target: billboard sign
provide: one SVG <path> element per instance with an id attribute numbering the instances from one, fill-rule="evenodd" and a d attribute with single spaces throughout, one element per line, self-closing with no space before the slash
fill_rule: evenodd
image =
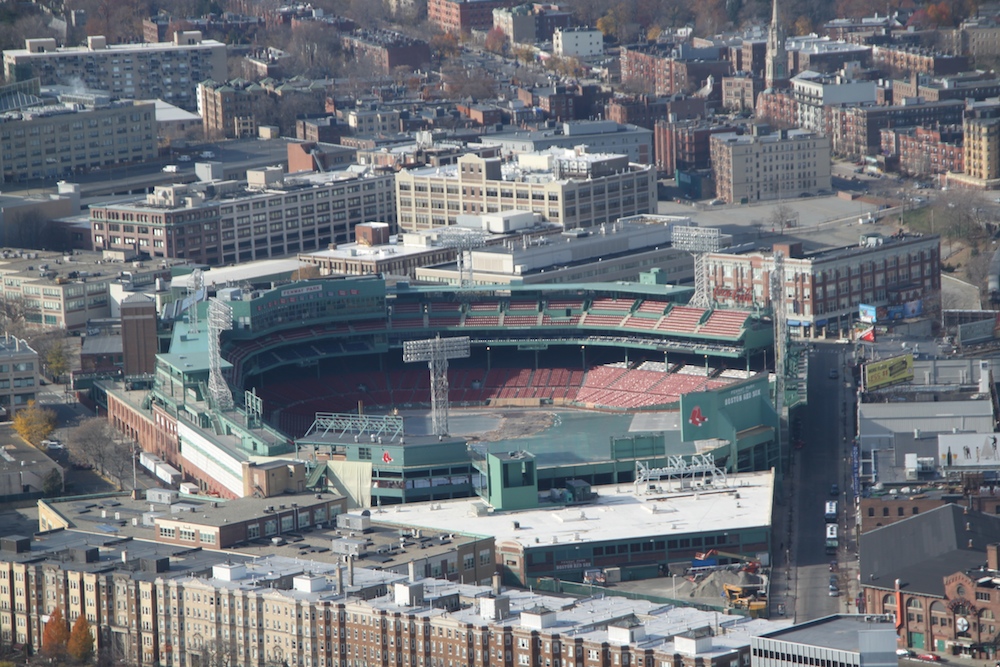
<path id="1" fill-rule="evenodd" d="M 992 433 L 967 433 L 955 434 L 950 433 L 938 435 L 938 465 L 943 468 L 966 467 L 1000 467 L 1000 452 L 998 452 L 998 438 L 1000 434 Z"/>
<path id="2" fill-rule="evenodd" d="M 922 299 L 918 299 L 907 302 L 903 305 L 904 314 L 903 315 L 906 319 L 918 317 L 923 314 L 923 308 Z"/>
<path id="3" fill-rule="evenodd" d="M 957 343 L 960 345 L 968 345 L 995 339 L 996 332 L 996 319 L 988 319 L 980 321 L 957 325 Z"/>
<path id="4" fill-rule="evenodd" d="M 914 377 L 913 364 L 913 354 L 909 353 L 901 356 L 865 364 L 863 372 L 865 390 L 873 390 L 906 382 L 912 381 Z"/>
<path id="5" fill-rule="evenodd" d="M 875 306 L 863 304 L 859 304 L 859 318 L 861 322 L 873 324 L 877 321 L 877 314 Z"/>

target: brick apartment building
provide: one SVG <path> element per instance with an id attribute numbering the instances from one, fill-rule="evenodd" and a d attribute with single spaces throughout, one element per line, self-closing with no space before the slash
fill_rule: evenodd
<path id="1" fill-rule="evenodd" d="M 427 7 L 427 21 L 443 31 L 458 34 L 466 33 L 473 30 L 488 31 L 493 27 L 493 10 L 499 8 L 510 7 L 517 3 L 512 0 L 428 0 Z"/>
<path id="2" fill-rule="evenodd" d="M 799 243 L 775 244 L 773 251 L 783 252 L 789 327 L 794 336 L 813 337 L 828 332 L 835 334 L 848 331 L 857 316 L 858 304 L 896 305 L 922 298 L 924 310 L 930 316 L 940 310 L 940 238 L 934 235 L 893 237 L 871 235 L 860 245 L 806 254 Z M 772 251 L 757 251 L 740 255 L 709 253 L 705 259 L 707 278 L 713 300 L 722 305 L 734 307 L 770 307 L 770 274 L 773 268 L 774 256 Z"/>
<path id="3" fill-rule="evenodd" d="M 654 129 L 656 165 L 659 172 L 669 177 L 677 170 L 687 171 L 708 169 L 711 163 L 710 141 L 711 135 L 738 131 L 736 126 L 703 120 L 688 120 L 675 122 L 658 122 Z"/>
<path id="4" fill-rule="evenodd" d="M 957 124 L 962 122 L 965 103 L 959 100 L 947 100 L 939 102 L 907 103 L 885 106 L 846 106 L 829 109 L 832 147 L 834 154 L 854 158 L 877 154 L 881 144 L 881 130 L 890 127 L 931 126 Z"/>
<path id="5" fill-rule="evenodd" d="M 663 45 L 643 45 L 641 46 L 623 46 L 620 51 L 621 77 L 623 81 L 631 80 L 645 84 L 656 95 L 672 95 L 678 93 L 691 93 L 701 88 L 710 76 L 721 82 L 722 78 L 730 74 L 732 70 L 732 62 L 723 59 L 694 57 L 701 54 L 692 54 L 691 59 L 673 57 L 673 50 Z"/>
<path id="6" fill-rule="evenodd" d="M 360 29 L 340 37 L 344 52 L 374 65 L 380 73 L 388 74 L 398 67 L 405 67 L 409 69 L 419 69 L 431 61 L 430 47 L 426 41 L 412 38 L 395 31 L 380 29 Z"/>
<path id="7" fill-rule="evenodd" d="M 898 158 L 898 168 L 901 173 L 911 176 L 930 176 L 951 172 L 960 173 L 964 172 L 964 148 L 962 127 L 957 125 L 929 128 L 920 127 L 895 129 L 889 128 L 881 130 L 882 146 L 882 155 Z"/>
<path id="8" fill-rule="evenodd" d="M 901 72 L 913 72 L 934 75 L 955 74 L 969 70 L 969 59 L 965 56 L 947 54 L 929 49 L 918 47 L 895 45 L 874 45 L 872 49 L 872 62 L 876 67 Z"/>

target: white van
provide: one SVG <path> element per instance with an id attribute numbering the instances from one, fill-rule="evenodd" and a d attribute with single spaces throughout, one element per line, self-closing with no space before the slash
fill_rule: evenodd
<path id="1" fill-rule="evenodd" d="M 177 173 L 178 171 L 178 166 L 176 165 L 167 165 L 163 167 L 162 171 L 166 173 Z"/>

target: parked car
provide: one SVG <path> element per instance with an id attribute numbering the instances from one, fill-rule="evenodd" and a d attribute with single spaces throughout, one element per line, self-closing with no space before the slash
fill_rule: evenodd
<path id="1" fill-rule="evenodd" d="M 838 561 L 834 560 L 833 560 L 829 562 L 829 570 L 830 572 L 834 572 L 838 571 L 839 567 L 838 566 Z"/>
<path id="2" fill-rule="evenodd" d="M 190 162 L 192 159 L 190 155 L 181 155 L 176 158 L 180 162 Z"/>
<path id="3" fill-rule="evenodd" d="M 212 151 L 206 151 L 208 150 L 200 152 L 200 157 L 204 159 L 211 159 L 215 157 L 215 153 Z"/>
<path id="4" fill-rule="evenodd" d="M 833 588 L 832 587 L 829 591 L 828 595 L 831 597 L 839 597 L 840 593 L 839 589 Z"/>
<path id="5" fill-rule="evenodd" d="M 177 173 L 178 171 L 178 166 L 176 165 L 167 165 L 162 168 L 163 173 Z"/>
<path id="6" fill-rule="evenodd" d="M 927 653 L 929 654 L 920 654 L 916 656 L 917 659 L 926 661 L 935 662 L 941 662 L 940 656 L 933 654 Z"/>
<path id="7" fill-rule="evenodd" d="M 900 657 L 910 657 L 914 655 L 912 651 L 904 648 L 896 649 L 896 655 Z"/>
<path id="8" fill-rule="evenodd" d="M 831 485 L 830 490 L 830 495 L 833 496 L 839 496 L 839 488 L 838 484 L 835 483 Z"/>
<path id="9" fill-rule="evenodd" d="M 832 586 L 837 586 L 838 580 L 838 579 L 837 575 L 833 574 L 829 576 L 829 584 Z"/>

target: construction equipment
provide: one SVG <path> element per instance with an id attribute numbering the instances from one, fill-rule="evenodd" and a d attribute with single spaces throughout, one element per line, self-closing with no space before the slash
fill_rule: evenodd
<path id="1" fill-rule="evenodd" d="M 763 589 L 763 584 L 749 584 L 745 585 L 723 584 L 723 587 L 727 601 L 733 608 L 740 609 L 745 609 L 755 616 L 767 608 L 768 601 L 766 593 Z"/>
<path id="2" fill-rule="evenodd" d="M 705 561 L 715 556 L 719 556 L 734 559 L 740 561 L 744 564 L 741 570 L 752 574 L 757 573 L 761 566 L 761 562 L 754 558 L 735 553 L 721 551 L 714 549 L 704 552 L 695 554 L 695 559 L 699 561 Z"/>

